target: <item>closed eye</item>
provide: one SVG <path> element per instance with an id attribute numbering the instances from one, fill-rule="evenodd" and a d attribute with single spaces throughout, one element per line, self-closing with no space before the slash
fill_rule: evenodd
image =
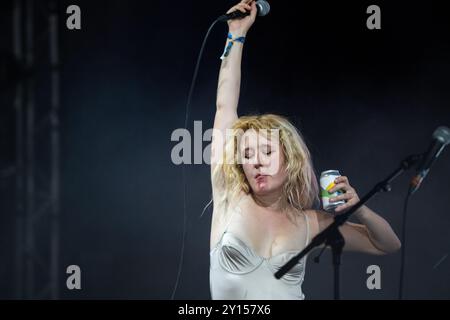
<path id="1" fill-rule="evenodd" d="M 267 155 L 269 155 L 273 153 L 273 151 L 270 147 L 266 147 L 268 148 L 265 148 L 265 151 L 263 148 L 264 153 Z"/>
<path id="2" fill-rule="evenodd" d="M 246 149 L 244 152 L 244 158 L 246 159 L 250 159 L 252 155 L 252 151 L 250 149 Z"/>

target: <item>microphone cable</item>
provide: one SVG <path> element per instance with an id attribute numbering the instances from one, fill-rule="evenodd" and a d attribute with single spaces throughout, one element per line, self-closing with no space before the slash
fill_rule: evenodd
<path id="1" fill-rule="evenodd" d="M 183 198 L 183 221 L 182 242 L 179 257 L 179 261 L 177 275 L 173 290 L 171 296 L 171 300 L 174 300 L 176 292 L 177 292 L 181 275 L 184 260 L 185 246 L 187 234 L 187 224 L 188 220 L 187 213 L 187 198 L 186 196 L 187 192 L 186 169 L 186 165 L 183 163 L 182 172 Z M 190 86 L 189 92 L 185 109 L 185 116 L 184 129 L 187 130 L 191 102 L 193 93 L 195 86 L 196 81 L 198 74 L 200 64 L 203 54 L 204 49 L 209 35 L 216 23 L 220 21 L 219 19 L 216 19 L 210 26 L 204 38 L 197 60 Z"/>

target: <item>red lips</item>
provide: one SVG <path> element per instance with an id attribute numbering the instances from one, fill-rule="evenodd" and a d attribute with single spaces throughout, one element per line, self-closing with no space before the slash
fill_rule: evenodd
<path id="1" fill-rule="evenodd" d="M 260 180 L 265 179 L 267 176 L 268 175 L 258 174 L 255 176 L 255 180 L 259 181 Z"/>

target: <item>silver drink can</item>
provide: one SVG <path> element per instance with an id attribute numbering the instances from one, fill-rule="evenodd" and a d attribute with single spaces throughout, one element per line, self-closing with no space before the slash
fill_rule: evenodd
<path id="1" fill-rule="evenodd" d="M 328 170 L 321 173 L 320 180 L 320 186 L 323 209 L 328 212 L 334 212 L 335 208 L 340 205 L 345 204 L 345 201 L 343 200 L 331 203 L 329 201 L 330 198 L 343 194 L 343 192 L 339 190 L 329 194 L 329 190 L 335 186 L 335 179 L 341 175 L 338 170 Z"/>

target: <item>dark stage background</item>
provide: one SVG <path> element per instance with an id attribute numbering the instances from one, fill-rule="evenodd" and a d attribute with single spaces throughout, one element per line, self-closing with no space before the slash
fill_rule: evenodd
<path id="1" fill-rule="evenodd" d="M 182 236 L 183 217 L 182 168 L 171 163 L 171 151 L 176 143 L 170 140 L 172 131 L 184 126 L 185 104 L 196 58 L 204 35 L 213 19 L 233 5 L 235 1 L 63 1 L 59 2 L 62 70 L 61 106 L 62 160 L 61 194 L 60 299 L 169 299 L 176 279 Z M 425 151 L 437 126 L 450 124 L 450 49 L 448 12 L 435 1 L 345 2 L 275 1 L 269 16 L 258 19 L 248 35 L 244 53 L 240 114 L 270 112 L 288 116 L 304 134 L 314 158 L 316 172 L 334 168 L 347 175 L 361 196 L 393 170 L 406 155 Z M 450 214 L 449 209 L 450 153 L 447 149 L 436 163 L 420 190 L 412 199 L 409 211 L 405 283 L 405 299 L 450 299 Z M 209 165 L 188 165 L 188 230 L 184 263 L 176 299 L 209 299 L 209 238 L 210 210 L 200 219 L 201 211 L 210 198 Z M 395 299 L 397 295 L 400 253 L 379 257 L 345 252 L 342 268 L 342 298 L 347 299 Z M 202 120 L 204 130 L 212 126 L 217 79 L 227 28 L 224 24 L 216 26 L 207 44 L 189 117 L 190 129 L 194 120 Z M 14 181 L 11 176 L 0 179 L 0 298 L 14 298 L 15 250 L 14 207 Z M 10 78 L 2 84 L 0 114 L 1 145 L 0 150 L 2 168 L 14 162 L 14 117 Z M 368 205 L 388 220 L 396 232 L 400 233 L 402 206 L 411 172 L 394 182 L 392 192 L 378 195 Z M 332 299 L 332 272 L 330 255 L 328 251 L 320 264 L 314 264 L 310 255 L 303 289 L 308 299 Z M 1 51 L 11 52 L 11 0 L 1 4 L 0 27 Z M 66 6 L 79 4 L 82 14 L 82 30 L 70 32 L 65 26 Z M 82 271 L 82 290 L 66 290 L 66 266 L 79 265 Z M 373 264 L 379 265 L 382 272 L 382 290 L 368 290 L 366 268 Z M 382 30 L 368 30 L 366 9 L 372 3 L 381 7 Z M 38 7 L 46 1 L 34 1 Z"/>

